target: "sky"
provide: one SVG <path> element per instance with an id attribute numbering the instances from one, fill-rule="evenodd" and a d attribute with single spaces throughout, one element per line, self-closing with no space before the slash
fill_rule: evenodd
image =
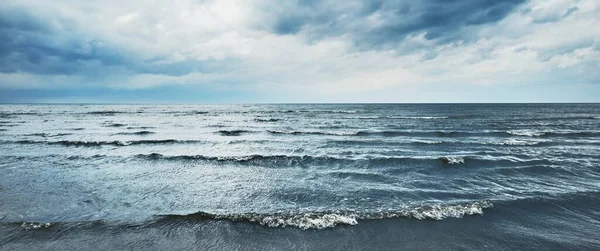
<path id="1" fill-rule="evenodd" d="M 1 0 L 0 5 L 0 103 L 31 102 L 70 103 L 261 103 L 280 102 L 353 103 L 370 102 L 418 103 L 523 102 L 600 102 L 600 0 L 423 0 L 419 1 L 347 0 L 182 0 L 131 1 L 115 0 L 91 1 L 69 0 Z"/>

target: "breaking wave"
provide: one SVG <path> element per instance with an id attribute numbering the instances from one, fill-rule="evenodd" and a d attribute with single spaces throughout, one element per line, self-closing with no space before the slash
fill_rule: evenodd
<path id="1" fill-rule="evenodd" d="M 32 222 L 24 222 L 21 224 L 21 228 L 25 230 L 41 230 L 46 229 L 51 227 L 53 225 L 50 223 Z"/>
<path id="2" fill-rule="evenodd" d="M 512 135 L 519 136 L 526 136 L 533 137 L 542 136 L 546 134 L 546 132 L 541 131 L 522 129 L 524 130 L 515 130 L 507 131 L 507 133 Z"/>
<path id="3" fill-rule="evenodd" d="M 295 227 L 306 230 L 309 229 L 318 229 L 331 228 L 340 225 L 357 225 L 359 220 L 372 220 L 396 218 L 411 218 L 421 220 L 442 220 L 448 218 L 460 218 L 471 215 L 483 215 L 484 209 L 493 207 L 493 204 L 487 201 L 480 201 L 471 203 L 447 205 L 425 205 L 417 207 L 397 210 L 386 210 L 366 212 L 359 212 L 351 210 L 345 211 L 305 212 L 251 213 L 215 214 L 200 212 L 184 215 L 164 215 L 158 216 L 160 220 L 165 221 L 182 220 L 186 221 L 209 220 L 222 220 L 238 222 L 246 222 L 257 223 L 264 226 L 273 228 L 288 227 Z"/>
<path id="4" fill-rule="evenodd" d="M 465 159 L 461 157 L 456 157 L 452 156 L 450 157 L 441 157 L 440 160 L 447 164 L 451 165 L 458 164 L 463 164 L 465 163 Z"/>
<path id="5" fill-rule="evenodd" d="M 593 137 L 600 136 L 600 131 L 574 131 L 568 130 L 560 131 L 562 130 L 552 131 L 544 131 L 528 129 L 520 129 L 518 130 L 511 130 L 506 132 L 507 134 L 516 136 L 539 137 L 553 137 L 551 136 L 558 137 Z"/>
<path id="6" fill-rule="evenodd" d="M 385 157 L 363 158 L 343 158 L 327 156 L 313 156 L 305 155 L 301 156 L 287 155 L 262 155 L 222 156 L 188 155 L 176 155 L 168 156 L 158 153 L 152 153 L 150 154 L 139 154 L 135 156 L 138 158 L 153 160 L 177 160 L 200 161 L 229 162 L 243 164 L 259 165 L 269 167 L 284 167 L 295 166 L 299 167 L 322 166 L 333 166 L 337 165 L 346 167 L 357 166 L 409 166 L 415 164 L 433 165 L 446 164 L 450 165 L 457 164 L 464 164 L 467 158 L 461 157 L 422 157 L 418 156 L 412 157 Z M 475 161 L 485 162 L 502 161 L 506 160 L 474 160 Z"/>

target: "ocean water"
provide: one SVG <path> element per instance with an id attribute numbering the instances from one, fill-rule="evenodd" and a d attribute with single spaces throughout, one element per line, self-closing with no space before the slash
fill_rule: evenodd
<path id="1" fill-rule="evenodd" d="M 0 250 L 194 250 L 566 250 L 600 250 L 600 104 L 272 104 L 266 105 L 0 105 Z"/>

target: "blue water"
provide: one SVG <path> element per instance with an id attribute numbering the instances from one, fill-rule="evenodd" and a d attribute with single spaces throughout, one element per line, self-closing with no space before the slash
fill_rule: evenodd
<path id="1" fill-rule="evenodd" d="M 600 108 L 600 104 L 336 104 L 274 105 L 0 105 L 0 250 L 124 249 L 305 250 L 482 250 L 546 249 L 563 250 L 600 250 Z"/>

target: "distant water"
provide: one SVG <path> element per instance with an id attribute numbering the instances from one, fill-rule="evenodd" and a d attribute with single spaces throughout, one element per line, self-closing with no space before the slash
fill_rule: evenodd
<path id="1" fill-rule="evenodd" d="M 403 250 L 407 249 L 460 250 L 513 250 L 517 249 L 600 250 L 600 104 L 402 104 L 312 105 L 0 105 L 0 250 L 122 249 L 311 250 Z"/>

